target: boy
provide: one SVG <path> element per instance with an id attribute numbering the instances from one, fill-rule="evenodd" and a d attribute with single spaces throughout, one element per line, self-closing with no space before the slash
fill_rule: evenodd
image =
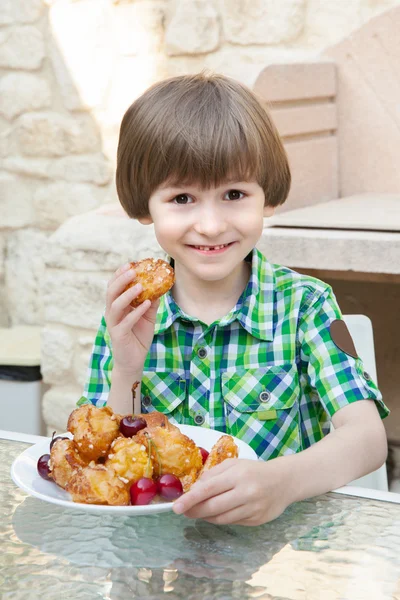
<path id="1" fill-rule="evenodd" d="M 140 380 L 142 412 L 157 410 L 167 413 L 172 422 L 206 426 L 240 437 L 252 446 L 262 461 L 226 460 L 199 479 L 189 492 L 174 503 L 174 512 L 220 524 L 257 525 L 276 518 L 293 502 L 334 489 L 383 465 L 388 450 L 382 420 L 388 413 L 377 388 L 363 368 L 329 285 L 269 262 L 255 247 L 263 231 L 263 218 L 286 200 L 290 185 L 290 173 L 285 151 L 270 117 L 250 89 L 223 76 L 200 74 L 173 78 L 154 85 L 132 104 L 123 118 L 119 139 L 116 184 L 120 201 L 128 215 L 144 224 L 154 224 L 156 237 L 175 268 L 176 282 L 170 292 L 152 305 L 148 300 L 133 311 L 129 303 L 141 292 L 138 285 L 124 291 L 135 275 L 127 264 L 119 269 L 108 284 L 105 314 L 96 339 L 90 367 L 91 377 L 85 391 L 86 400 L 100 407 L 107 402 L 117 413 L 130 413 L 132 382 Z M 336 429 L 330 433 L 330 420 Z"/>

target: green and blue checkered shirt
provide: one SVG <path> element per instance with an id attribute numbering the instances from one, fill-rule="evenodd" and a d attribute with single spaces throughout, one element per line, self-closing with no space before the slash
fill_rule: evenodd
<path id="1" fill-rule="evenodd" d="M 234 308 L 224 317 L 208 325 L 182 311 L 170 292 L 162 297 L 157 315 L 154 338 L 146 360 L 141 387 L 142 412 L 161 411 L 174 423 L 205 426 L 239 437 L 250 445 L 263 460 L 299 451 L 322 439 L 330 430 L 330 417 L 341 408 L 353 402 L 364 399 L 374 399 L 382 419 L 389 412 L 382 400 L 380 392 L 366 373 L 360 358 L 354 358 L 338 348 L 332 340 L 329 327 L 331 322 L 342 316 L 330 286 L 314 278 L 300 274 L 288 268 L 269 263 L 256 248 L 249 256 L 252 268 L 249 282 Z M 82 401 L 101 406 L 106 405 L 111 383 L 111 373 L 113 364 L 111 342 L 104 317 L 96 337 L 89 367 L 89 374 Z"/>

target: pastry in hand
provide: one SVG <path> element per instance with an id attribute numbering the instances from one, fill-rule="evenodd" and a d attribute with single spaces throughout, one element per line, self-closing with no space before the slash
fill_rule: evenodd
<path id="1" fill-rule="evenodd" d="M 173 286 L 175 278 L 173 269 L 165 260 L 151 258 L 147 258 L 136 262 L 131 262 L 131 268 L 135 270 L 136 275 L 135 279 L 124 289 L 128 289 L 138 283 L 142 284 L 143 288 L 142 292 L 135 298 L 131 301 L 131 305 L 134 309 L 148 299 L 152 302 L 159 298 L 168 291 Z"/>

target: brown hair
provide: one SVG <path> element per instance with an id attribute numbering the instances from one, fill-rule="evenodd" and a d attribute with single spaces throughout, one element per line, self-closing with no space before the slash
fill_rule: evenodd
<path id="1" fill-rule="evenodd" d="M 287 157 L 278 133 L 267 111 L 255 95 L 247 87 L 232 79 L 216 74 L 203 73 L 175 77 L 157 83 L 144 92 L 126 111 L 121 124 L 117 156 L 116 186 L 120 202 L 129 216 L 135 218 L 149 216 L 148 202 L 151 195 L 160 185 L 167 182 L 173 185 L 197 184 L 203 189 L 219 186 L 232 177 L 238 180 L 255 179 L 265 192 L 266 205 L 277 206 L 286 200 L 290 187 L 291 177 Z"/>

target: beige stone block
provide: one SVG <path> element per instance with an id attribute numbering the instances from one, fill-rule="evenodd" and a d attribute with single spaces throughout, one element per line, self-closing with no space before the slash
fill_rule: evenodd
<path id="1" fill-rule="evenodd" d="M 78 337 L 78 341 L 77 348 L 74 354 L 73 363 L 73 370 L 74 378 L 83 390 L 88 376 L 88 366 L 93 347 L 96 334 L 96 329 L 91 334 Z"/>
<path id="2" fill-rule="evenodd" d="M 257 245 L 270 261 L 295 268 L 312 269 L 324 269 L 335 271 L 400 274 L 400 237 L 398 233 L 342 230 L 327 230 L 274 227 L 267 226 L 264 230 L 262 237 Z"/>
<path id="3" fill-rule="evenodd" d="M 0 279 L 0 327 L 9 327 L 10 325 L 9 319 L 8 312 L 7 292 L 5 284 L 4 279 Z"/>
<path id="4" fill-rule="evenodd" d="M 257 79 L 254 85 L 254 91 L 260 95 L 268 102 L 281 102 L 297 100 L 304 100 L 320 98 L 333 98 L 336 94 L 336 81 L 335 66 L 333 62 L 323 61 L 316 62 L 306 62 L 286 64 L 280 64 L 270 65 L 264 68 Z"/>
<path id="5" fill-rule="evenodd" d="M 227 41 L 233 44 L 249 45 L 254 44 L 277 44 L 295 40 L 302 30 L 304 25 L 306 0 L 281 0 L 277 1 L 259 0 L 222 0 L 221 7 L 224 34 Z"/>
<path id="6" fill-rule="evenodd" d="M 41 340 L 41 371 L 43 376 L 44 382 L 48 384 L 59 385 L 71 383 L 71 369 L 74 347 L 74 340 L 69 330 L 64 327 L 47 325 L 42 329 Z"/>
<path id="7" fill-rule="evenodd" d="M 165 2 L 149 1 L 119 4 L 114 7 L 113 22 L 114 41 L 119 54 L 124 55 L 135 55 L 156 53 L 162 51 L 162 46 L 164 34 Z"/>
<path id="8" fill-rule="evenodd" d="M 49 170 L 50 162 L 44 159 L 26 158 L 15 156 L 7 158 L 0 161 L 1 168 L 12 173 L 38 179 L 47 179 L 49 176 Z"/>
<path id="9" fill-rule="evenodd" d="M 281 136 L 286 137 L 298 136 L 323 132 L 334 132 L 337 128 L 337 116 L 336 105 L 332 102 L 328 102 L 321 104 L 310 104 L 288 107 L 282 106 L 271 110 L 272 118 Z"/>
<path id="10" fill-rule="evenodd" d="M 73 217 L 61 226 L 50 238 L 50 247 L 46 262 L 49 267 L 82 271 L 108 271 L 110 274 L 127 261 L 132 261 L 151 256 L 158 258 L 164 258 L 165 254 L 156 241 L 153 225 L 141 225 L 136 221 L 129 219 L 118 205 L 110 205 L 89 213 Z"/>
<path id="11" fill-rule="evenodd" d="M 23 112 L 42 109 L 50 106 L 51 100 L 51 91 L 48 82 L 41 77 L 28 73 L 11 73 L 0 79 L 0 114 L 4 115 L 7 119 L 12 119 Z"/>
<path id="12" fill-rule="evenodd" d="M 67 425 L 69 416 L 76 407 L 76 403 L 82 395 L 82 390 L 77 386 L 67 385 L 69 386 L 57 386 L 50 389 L 44 394 L 42 404 L 43 417 L 45 422 L 48 426 L 48 430 L 51 434 L 55 429 L 57 433 L 63 433 L 67 431 Z"/>
<path id="13" fill-rule="evenodd" d="M 29 185 L 19 178 L 4 172 L 0 174 L 0 228 L 17 228 L 26 226 L 33 223 L 34 216 L 32 204 L 32 191 Z"/>
<path id="14" fill-rule="evenodd" d="M 104 188 L 88 184 L 84 184 L 61 182 L 47 184 L 37 189 L 34 195 L 33 200 L 36 216 L 36 222 L 42 229 L 55 229 L 70 218 L 70 217 L 87 212 L 102 204 L 105 194 Z"/>
<path id="15" fill-rule="evenodd" d="M 37 20 L 42 13 L 44 7 L 42 0 L 2 0 L 0 14 L 0 25 L 9 25 L 21 23 L 31 23 Z"/>
<path id="16" fill-rule="evenodd" d="M 219 46 L 219 28 L 218 15 L 212 2 L 208 0 L 179 0 L 174 6 L 174 12 L 170 19 L 166 30 L 165 41 L 165 48 L 168 55 L 191 54 L 201 54 L 214 51 Z"/>
<path id="17" fill-rule="evenodd" d="M 336 229 L 346 229 L 380 231 L 400 231 L 400 194 L 378 194 L 363 194 L 342 198 L 303 208 L 287 211 L 268 220 L 270 224 L 289 227 L 304 227 Z"/>
<path id="18" fill-rule="evenodd" d="M 33 70 L 38 69 L 41 65 L 45 56 L 44 40 L 42 34 L 37 28 L 28 25 L 23 27 L 13 28 L 6 28 L 0 32 L 0 68 Z"/>
<path id="19" fill-rule="evenodd" d="M 339 154 L 339 165 L 341 181 L 341 194 L 346 196 L 366 192 L 398 193 L 400 186 L 400 171 L 398 167 L 398 149 L 400 145 L 400 112 L 398 106 L 398 100 L 400 93 L 400 68 L 398 58 L 400 50 L 400 45 L 398 33 L 400 25 L 400 6 L 372 20 L 348 39 L 326 51 L 326 55 L 337 62 L 338 82 Z"/>
<path id="20" fill-rule="evenodd" d="M 337 137 L 332 135 L 328 135 L 304 140 L 286 142 L 285 147 L 288 155 L 292 176 L 292 184 L 289 196 L 285 204 L 276 211 L 280 212 L 328 201 L 338 197 L 339 193 L 337 154 Z"/>
<path id="21" fill-rule="evenodd" d="M 105 307 L 105 299 L 106 287 L 110 274 L 102 272 L 91 273 L 55 270 L 47 268 L 44 279 L 43 292 L 45 323 L 57 323 L 77 327 L 96 329 L 98 326 Z"/>
<path id="22" fill-rule="evenodd" d="M 44 258 L 47 248 L 47 237 L 44 233 L 29 229 L 25 229 L 17 232 L 8 238 L 6 265 L 6 282 L 10 319 L 13 324 L 41 325 L 43 321 L 42 288 L 44 273 Z"/>
<path id="23" fill-rule="evenodd" d="M 361 7 L 366 4 L 365 0 L 352 0 L 349 2 L 338 2 L 315 0 L 307 0 L 305 26 L 303 34 L 303 41 L 314 48 L 323 48 L 331 44 L 343 39 L 349 35 L 358 27 L 362 24 L 361 11 Z M 368 0 L 367 3 L 371 4 Z"/>
<path id="24" fill-rule="evenodd" d="M 68 118 L 56 113 L 30 113 L 24 115 L 19 119 L 17 131 L 21 152 L 26 155 L 37 156 L 62 156 L 66 154 L 89 153 L 99 151 L 100 141 L 98 132 L 92 118 L 86 115 L 72 118 Z"/>
<path id="25" fill-rule="evenodd" d="M 50 57 L 57 81 L 66 106 L 71 109 L 90 108 L 101 105 L 105 102 L 111 81 L 116 53 L 113 36 L 113 8 L 109 0 L 81 0 L 77 2 L 55 2 L 49 9 L 49 24 L 55 42 L 50 46 Z"/>
<path id="26" fill-rule="evenodd" d="M 6 236 L 4 232 L 0 232 L 0 280 L 3 279 L 5 272 L 5 262 L 6 242 Z"/>
<path id="27" fill-rule="evenodd" d="M 94 154 L 85 156 L 71 156 L 52 161 L 49 166 L 49 176 L 55 179 L 61 179 L 73 182 L 93 183 L 99 185 L 105 185 L 110 182 L 112 174 L 111 167 L 109 163 L 102 154 Z"/>
<path id="28" fill-rule="evenodd" d="M 13 134 L 13 128 L 9 126 L 10 127 L 4 128 L 0 131 L 0 157 L 6 157 L 15 152 L 17 152 L 17 144 L 15 138 Z"/>

